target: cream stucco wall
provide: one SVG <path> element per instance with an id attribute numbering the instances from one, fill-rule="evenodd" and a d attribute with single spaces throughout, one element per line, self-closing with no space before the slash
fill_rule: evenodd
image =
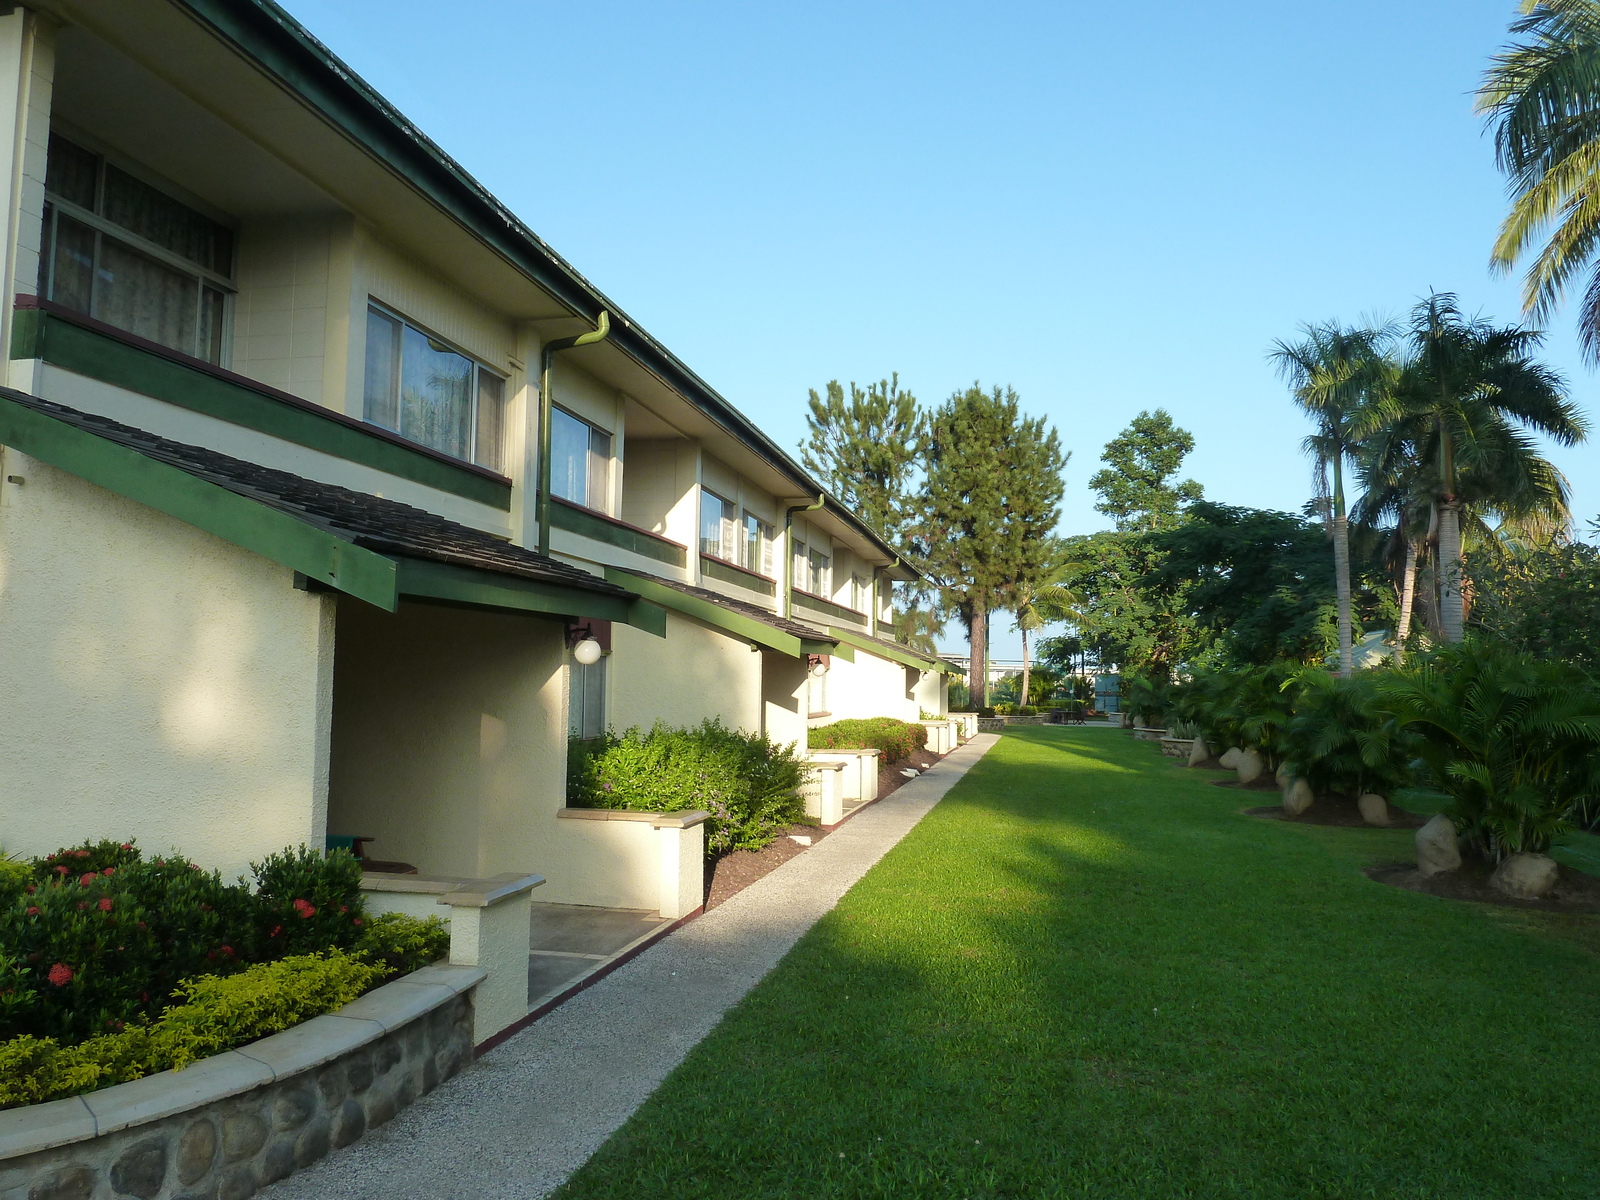
<path id="1" fill-rule="evenodd" d="M 674 726 L 690 726 L 717 717 L 729 726 L 755 732 L 762 730 L 762 654 L 751 649 L 749 643 L 669 610 L 665 640 L 621 624 L 613 625 L 613 650 L 609 662 L 608 724 L 618 731 L 637 725 L 647 729 L 658 720 Z"/>
<path id="2" fill-rule="evenodd" d="M 292 219 L 248 222 L 239 230 L 237 272 L 238 292 L 234 300 L 231 368 L 243 375 L 315 403 L 327 403 L 325 373 L 330 352 L 328 331 L 343 298 L 330 294 L 330 268 L 335 241 L 349 238 L 350 218 L 300 216 Z M 331 353 L 342 354 L 342 347 L 335 346 Z"/>
<path id="3" fill-rule="evenodd" d="M 231 877 L 268 852 L 304 842 L 320 847 L 325 830 L 326 756 L 332 675 L 333 598 L 294 589 L 290 570 L 16 452 L 4 450 L 0 480 L 17 475 L 24 483 L 0 482 L 0 842 L 9 851 L 38 855 L 87 838 L 137 838 L 147 852 L 178 851 Z"/>
<path id="4" fill-rule="evenodd" d="M 832 720 L 886 716 L 914 722 L 918 715 L 916 702 L 907 695 L 912 690 L 909 678 L 916 674 L 902 664 L 856 649 L 853 663 L 834 657 L 828 676 L 827 698 Z"/>
<path id="5" fill-rule="evenodd" d="M 771 651 L 763 651 L 761 655 L 763 663 L 763 716 L 765 737 L 778 744 L 795 744 L 802 749 L 806 747 L 808 678 L 806 661 Z"/>
<path id="6" fill-rule="evenodd" d="M 564 802 L 566 728 L 563 626 L 558 620 L 404 602 L 393 615 L 351 599 L 340 600 L 335 664 L 329 832 L 373 837 L 372 856 L 413 863 L 424 873 L 486 877 L 511 870 L 555 876 L 560 866 L 549 855 L 555 812 Z"/>
<path id="7" fill-rule="evenodd" d="M 696 443 L 682 439 L 636 439 L 628 441 L 622 485 L 621 519 L 696 550 L 698 545 L 698 504 L 699 456 Z"/>
<path id="8" fill-rule="evenodd" d="M 661 878 L 661 832 L 646 822 L 554 819 L 549 822 L 551 860 L 559 866 L 547 875 L 547 883 L 538 890 L 539 902 L 592 905 L 657 911 L 660 904 Z"/>

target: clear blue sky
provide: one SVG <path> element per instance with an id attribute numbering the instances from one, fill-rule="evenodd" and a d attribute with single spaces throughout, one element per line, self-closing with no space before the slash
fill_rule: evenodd
<path id="1" fill-rule="evenodd" d="M 1509 321 L 1519 314 L 1516 281 L 1490 278 L 1485 264 L 1505 195 L 1470 95 L 1514 13 L 1514 0 L 1099 4 L 619 2 L 588 7 L 487 0 L 290 0 L 289 9 L 636 318 L 787 447 L 802 438 L 805 391 L 832 379 L 868 381 L 891 373 L 930 403 L 973 381 L 1014 385 L 1028 410 L 1048 416 L 1071 451 L 1063 532 L 1101 527 L 1086 485 L 1104 443 L 1141 409 L 1165 406 L 1199 443 L 1186 468 L 1211 496 L 1229 503 L 1296 510 L 1308 493 L 1309 471 L 1297 447 L 1306 430 L 1265 360 L 1267 346 L 1306 320 L 1401 313 L 1428 288 L 1458 291 L 1466 307 Z M 1600 385 L 1575 352 L 1570 308 L 1551 328 L 1548 353 L 1591 414 Z M 1577 514 L 1600 515 L 1597 443 L 1554 455 L 1572 481 Z M 996 621 L 997 654 L 1017 652 Z"/>

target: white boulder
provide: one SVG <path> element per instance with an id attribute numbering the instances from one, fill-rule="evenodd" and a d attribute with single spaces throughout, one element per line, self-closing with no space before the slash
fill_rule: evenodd
<path id="1" fill-rule="evenodd" d="M 1280 788 L 1284 788 L 1288 787 L 1294 778 L 1291 768 L 1287 762 L 1281 762 L 1276 769 L 1275 774 L 1275 780 Z"/>
<path id="2" fill-rule="evenodd" d="M 1239 747 L 1231 747 L 1222 754 L 1219 759 L 1219 765 L 1228 770 L 1235 770 L 1238 764 L 1239 757 L 1243 752 Z"/>
<path id="3" fill-rule="evenodd" d="M 1455 827 L 1450 818 L 1441 813 L 1434 816 L 1415 834 L 1415 841 L 1418 868 L 1424 876 L 1430 876 L 1460 868 L 1462 862 L 1458 848 Z"/>
<path id="4" fill-rule="evenodd" d="M 1207 762 L 1210 756 L 1208 748 L 1203 738 L 1197 737 L 1192 741 L 1187 763 L 1187 767 L 1197 767 Z"/>
<path id="5" fill-rule="evenodd" d="M 1239 783 L 1247 785 L 1254 782 L 1265 773 L 1265 764 L 1260 754 L 1252 749 L 1241 750 L 1236 762 L 1236 769 Z"/>
<path id="6" fill-rule="evenodd" d="M 1490 885 L 1503 894 L 1516 899 L 1538 899 L 1550 892 L 1558 881 L 1558 866 L 1554 860 L 1543 854 L 1522 852 L 1511 855 L 1502 861 L 1490 877 Z"/>
<path id="7" fill-rule="evenodd" d="M 1283 807 L 1287 816 L 1296 817 L 1308 810 L 1314 803 L 1315 795 L 1308 781 L 1303 778 L 1293 778 L 1283 787 Z"/>
<path id="8" fill-rule="evenodd" d="M 1357 798 L 1358 809 L 1365 823 L 1380 827 L 1387 827 L 1390 823 L 1386 799 L 1382 796 L 1374 793 L 1366 793 Z"/>

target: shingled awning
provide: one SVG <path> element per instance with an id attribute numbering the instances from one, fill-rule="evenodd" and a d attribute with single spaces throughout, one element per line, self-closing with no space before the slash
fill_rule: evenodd
<path id="1" fill-rule="evenodd" d="M 853 662 L 855 656 L 851 647 L 827 632 L 717 592 L 638 571 L 606 567 L 608 581 L 638 593 L 643 597 L 753 643 L 796 657 L 811 654 L 827 655 Z"/>
<path id="2" fill-rule="evenodd" d="M 96 485 L 167 514 L 328 586 L 393 612 L 402 596 L 533 613 L 614 620 L 665 636 L 665 611 L 636 592 L 590 573 L 410 505 L 291 474 L 162 437 L 8 388 L 0 388 L 0 442 Z"/>

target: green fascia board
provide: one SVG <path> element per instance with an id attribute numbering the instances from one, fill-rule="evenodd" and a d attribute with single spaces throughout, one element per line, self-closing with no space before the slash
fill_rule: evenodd
<path id="1" fill-rule="evenodd" d="M 815 640 L 801 638 L 800 642 L 803 650 L 809 654 L 825 655 L 849 662 L 855 662 L 854 650 L 846 644 L 829 640 Z"/>
<path id="2" fill-rule="evenodd" d="M 392 612 L 397 604 L 395 561 L 318 529 L 297 518 L 203 480 L 184 471 L 0 396 L 0 442 L 97 486 L 161 512 L 336 589 Z"/>
<path id="3" fill-rule="evenodd" d="M 511 509 L 511 485 L 462 468 L 339 419 L 335 414 L 289 401 L 262 390 L 184 364 L 39 308 L 16 309 L 10 355 L 12 359 L 40 359 L 57 367 L 246 428 L 505 511 Z"/>
<path id="4" fill-rule="evenodd" d="M 864 625 L 869 621 L 867 615 L 819 597 L 813 597 L 808 594 L 793 591 L 792 600 L 794 605 L 838 620 L 859 621 Z"/>
<path id="5" fill-rule="evenodd" d="M 923 671 L 942 670 L 944 665 L 924 659 L 911 651 L 892 648 L 881 643 L 833 626 L 829 631 L 843 642 L 849 644 L 865 652 Z"/>
<path id="6" fill-rule="evenodd" d="M 605 577 L 609 582 L 636 592 L 643 598 L 745 640 L 798 659 L 809 653 L 833 653 L 835 648 L 831 642 L 810 643 L 736 611 L 615 567 L 605 567 Z"/>
<path id="7" fill-rule="evenodd" d="M 398 561 L 398 591 L 401 596 L 559 617 L 584 617 L 627 624 L 665 638 L 665 612 L 657 606 L 628 597 L 614 596 L 577 587 L 542 582 L 494 572 L 402 557 Z"/>
<path id="8" fill-rule="evenodd" d="M 551 526 L 681 568 L 686 565 L 686 551 L 676 544 L 584 510 L 553 501 L 550 505 L 550 520 Z"/>

